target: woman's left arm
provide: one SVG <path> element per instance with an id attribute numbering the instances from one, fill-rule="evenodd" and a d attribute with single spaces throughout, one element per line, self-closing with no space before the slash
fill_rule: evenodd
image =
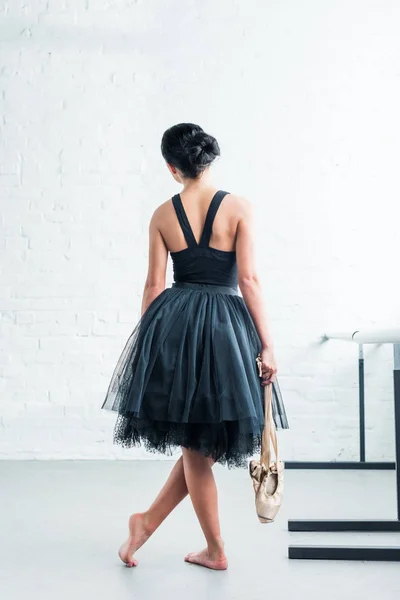
<path id="1" fill-rule="evenodd" d="M 166 287 L 166 272 L 168 255 L 168 251 L 166 247 L 158 225 L 159 221 L 159 207 L 155 211 L 150 221 L 149 230 L 149 247 L 148 270 L 143 293 L 141 312 L 142 315 L 153 301 Z"/>

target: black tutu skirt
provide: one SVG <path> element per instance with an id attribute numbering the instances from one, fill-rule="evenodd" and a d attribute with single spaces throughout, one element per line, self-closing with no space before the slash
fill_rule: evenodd
<path id="1" fill-rule="evenodd" d="M 264 418 L 263 388 L 258 375 L 256 357 L 261 348 L 261 343 L 251 316 L 244 301 L 235 288 L 207 284 L 175 283 L 157 296 L 144 313 L 128 339 L 116 365 L 102 408 L 118 412 L 112 441 L 125 447 L 132 447 L 142 444 L 148 450 L 170 455 L 179 446 L 198 451 L 229 467 L 247 467 L 247 459 L 260 450 Z M 272 412 L 277 429 L 289 429 L 288 422 L 278 382 L 274 380 L 273 387 Z"/>

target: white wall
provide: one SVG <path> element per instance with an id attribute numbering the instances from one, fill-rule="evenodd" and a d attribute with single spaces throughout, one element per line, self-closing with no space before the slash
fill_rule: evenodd
<path id="1" fill-rule="evenodd" d="M 398 194 L 400 75 L 399 3 L 394 0 L 340 0 L 220 1 L 36 0 L 28 2 L 0 2 L 6 11 L 1 20 L 1 114 L 0 165 L 1 213 L 1 338 L 0 361 L 1 391 L 0 458 L 127 458 L 147 456 L 140 450 L 124 450 L 111 444 L 115 414 L 99 410 L 113 367 L 139 315 L 142 288 L 147 266 L 147 226 L 154 207 L 179 190 L 165 168 L 159 149 L 162 132 L 177 121 L 197 122 L 218 138 L 223 154 L 214 171 L 217 186 L 250 197 L 258 210 L 258 256 L 278 359 L 280 381 L 292 429 L 280 435 L 285 459 L 357 459 L 357 346 L 340 342 L 318 343 L 323 332 L 399 324 L 398 273 Z M 367 347 L 366 352 L 367 449 L 369 459 L 393 458 L 392 347 Z"/>

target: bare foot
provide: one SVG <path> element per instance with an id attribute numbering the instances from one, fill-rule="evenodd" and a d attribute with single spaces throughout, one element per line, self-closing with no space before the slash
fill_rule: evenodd
<path id="1" fill-rule="evenodd" d="M 120 559 L 129 567 L 137 566 L 138 562 L 137 559 L 132 556 L 147 540 L 153 532 L 145 522 L 145 517 L 144 513 L 134 513 L 129 519 L 129 535 L 126 541 L 121 546 L 118 552 Z"/>
<path id="2" fill-rule="evenodd" d="M 193 552 L 186 555 L 184 561 L 200 565 L 211 569 L 218 570 L 225 570 L 228 566 L 228 562 L 223 549 L 222 548 L 214 552 L 210 552 L 208 548 L 198 553 Z"/>

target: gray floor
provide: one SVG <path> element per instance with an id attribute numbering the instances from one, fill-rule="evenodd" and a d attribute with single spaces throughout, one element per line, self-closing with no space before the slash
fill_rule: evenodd
<path id="1" fill-rule="evenodd" d="M 260 525 L 255 516 L 250 478 L 246 470 L 230 470 L 216 466 L 215 473 L 218 482 L 222 529 L 230 566 L 226 572 L 216 572 L 185 563 L 182 556 L 189 551 L 201 549 L 205 546 L 190 501 L 186 499 L 138 553 L 139 566 L 134 569 L 124 568 L 115 551 L 126 536 L 126 519 L 131 511 L 144 509 L 151 501 L 169 472 L 172 463 L 159 461 L 1 461 L 0 465 L 1 501 L 0 596 L 6 600 L 30 597 L 46 600 L 154 599 L 160 597 L 173 600 L 235 599 L 258 600 L 269 596 L 275 600 L 297 599 L 351 600 L 398 600 L 400 596 L 400 565 L 396 563 L 371 563 L 308 561 L 296 561 L 287 559 L 287 545 L 305 542 L 335 544 L 400 545 L 400 534 L 326 534 L 300 534 L 287 532 L 287 518 L 327 517 L 334 518 L 391 518 L 395 517 L 394 472 L 326 471 L 286 471 L 285 499 L 278 520 L 272 525 Z"/>

